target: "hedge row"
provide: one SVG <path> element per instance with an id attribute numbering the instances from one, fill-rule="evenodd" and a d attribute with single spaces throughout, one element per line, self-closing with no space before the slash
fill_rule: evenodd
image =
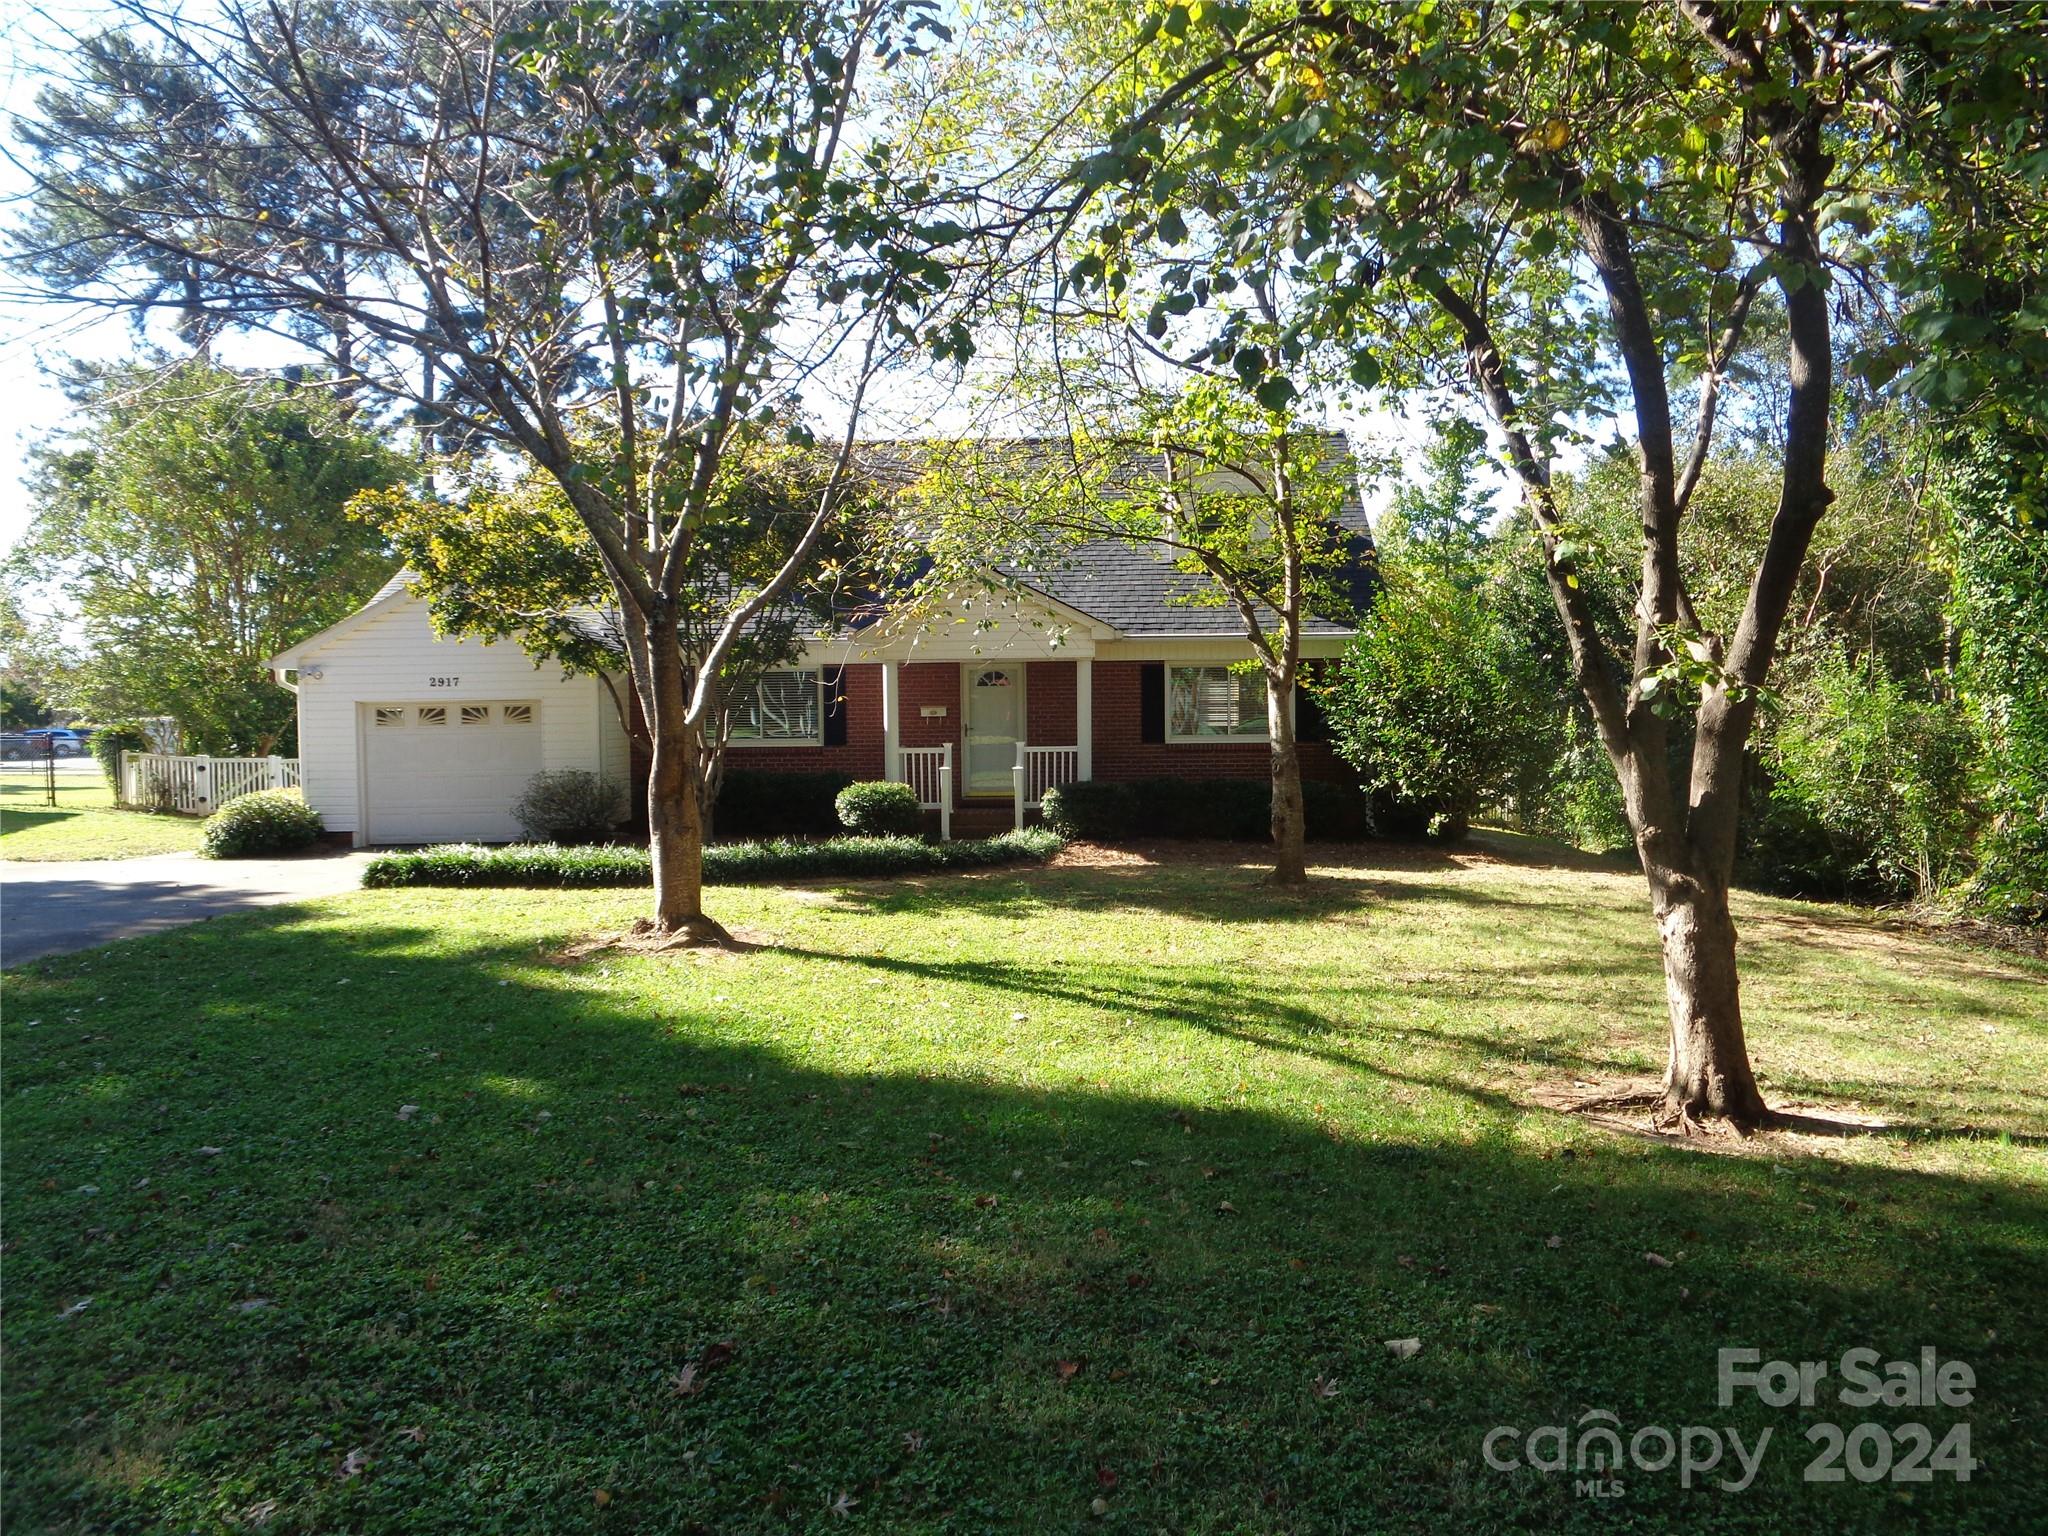
<path id="1" fill-rule="evenodd" d="M 835 798 L 856 781 L 850 773 L 774 772 L 728 769 L 724 776 L 714 812 L 714 832 L 721 838 L 763 839 L 789 837 L 830 837 L 842 830 Z"/>
<path id="2" fill-rule="evenodd" d="M 1045 823 L 1064 837 L 1106 842 L 1142 837 L 1260 840 L 1270 836 L 1270 786 L 1267 780 L 1153 778 L 1125 782 L 1079 781 L 1048 790 L 1042 807 Z M 1360 789 L 1318 781 L 1303 782 L 1306 835 L 1316 841 L 1344 841 L 1365 838 L 1373 833 L 1372 806 Z"/>
<path id="3" fill-rule="evenodd" d="M 1042 827 L 984 840 L 936 843 L 910 837 L 844 837 L 818 842 L 780 840 L 713 845 L 703 852 L 703 879 L 708 884 L 732 884 L 821 877 L 859 878 L 939 872 L 1045 860 L 1060 849 L 1063 839 Z M 362 883 L 372 887 L 634 887 L 651 881 L 650 855 L 644 846 L 564 846 L 540 844 L 502 846 L 452 845 L 379 855 L 366 865 Z"/>

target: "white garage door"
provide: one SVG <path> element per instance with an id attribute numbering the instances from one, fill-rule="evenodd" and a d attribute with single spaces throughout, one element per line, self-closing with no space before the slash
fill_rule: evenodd
<path id="1" fill-rule="evenodd" d="M 487 702 L 378 704 L 365 707 L 367 842 L 382 845 L 464 841 L 497 842 L 516 840 L 522 834 L 510 808 L 542 765 L 540 706 L 528 700 Z"/>

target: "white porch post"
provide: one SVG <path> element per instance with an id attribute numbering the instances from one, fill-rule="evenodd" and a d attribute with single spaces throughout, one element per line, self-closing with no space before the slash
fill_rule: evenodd
<path id="1" fill-rule="evenodd" d="M 1092 779 L 1092 657 L 1083 657 L 1076 660 L 1075 690 L 1076 708 L 1077 778 L 1084 781 Z"/>
<path id="2" fill-rule="evenodd" d="M 884 662 L 882 680 L 884 744 L 884 778 L 891 781 L 900 781 L 903 777 L 900 755 L 900 690 L 899 663 L 893 660 Z"/>
<path id="3" fill-rule="evenodd" d="M 939 808 L 941 841 L 950 841 L 950 821 L 953 797 L 953 743 L 943 743 L 939 771 Z"/>
<path id="4" fill-rule="evenodd" d="M 1016 745 L 1016 757 L 1013 770 L 1014 827 L 1020 832 L 1024 829 L 1026 796 L 1026 744 L 1020 740 Z"/>

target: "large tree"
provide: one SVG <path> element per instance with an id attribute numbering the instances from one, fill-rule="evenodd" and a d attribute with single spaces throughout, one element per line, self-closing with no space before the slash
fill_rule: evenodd
<path id="1" fill-rule="evenodd" d="M 293 729 L 292 703 L 265 669 L 268 656 L 343 616 L 370 595 L 389 572 L 389 551 L 378 533 L 345 515 L 353 495 L 392 484 L 404 471 L 399 458 L 325 390 L 251 378 L 196 362 L 161 370 L 136 364 L 96 373 L 74 384 L 79 412 L 66 430 L 36 451 L 31 480 L 34 521 L 7 564 L 11 582 L 52 587 L 66 597 L 79 622 L 85 654 L 67 673 L 65 702 L 100 716 L 170 716 L 191 749 L 213 753 L 270 754 Z"/>
<path id="2" fill-rule="evenodd" d="M 1152 552 L 1178 575 L 1179 604 L 1229 610 L 1252 652 L 1239 676 L 1262 694 L 1269 751 L 1274 884 L 1306 883 L 1305 812 L 1295 718 L 1296 695 L 1306 681 L 1302 639 L 1311 620 L 1350 621 L 1363 595 L 1370 540 L 1339 520 L 1345 500 L 1357 493 L 1358 464 L 1326 435 L 1258 402 L 1232 378 L 1150 379 L 1128 362 L 1083 368 L 1070 355 L 1042 406 L 1066 430 L 1019 443 L 966 444 L 939 453 L 924 490 L 953 514 L 928 580 L 944 588 L 963 577 L 1059 567 L 1087 544 L 1110 539 Z M 1199 715 L 1202 701 L 1190 696 L 1168 703 Z"/>
<path id="3" fill-rule="evenodd" d="M 1925 190 L 1893 148 L 1926 59 L 1995 45 L 2000 10 L 1963 6 L 1939 13 L 1688 1 L 1648 8 L 1345 3 L 1308 6 L 1172 6 L 1135 24 L 1131 103 L 1121 128 L 1079 172 L 1099 215 L 1080 275 L 1110 291 L 1146 291 L 1178 335 L 1206 323 L 1201 350 L 1268 384 L 1307 371 L 1320 351 L 1335 352 L 1361 390 L 1390 384 L 1456 390 L 1482 410 L 1530 518 L 1577 685 L 1618 779 L 1663 943 L 1671 1042 L 1661 1104 L 1680 1124 L 1715 1115 L 1748 1127 L 1766 1118 L 1747 1052 L 1729 902 L 1745 747 L 1811 538 L 1832 497 L 1825 476 L 1843 279 L 1881 297 L 1873 225 L 1909 240 Z M 1782 305 L 1786 387 L 1775 419 L 1777 507 L 1732 625 L 1703 626 L 1687 580 L 1686 514 L 1721 418 L 1726 379 L 1762 290 Z M 1583 548 L 1555 490 L 1560 453 L 1589 421 L 1618 411 L 1637 456 L 1638 596 L 1627 664 L 1612 666 L 1576 568 Z M 1693 719 L 1691 762 L 1674 771 L 1671 741 L 1679 713 Z M 1278 327 L 1243 295 L 1253 285 L 1282 298 Z M 1698 380 L 1683 421 L 1672 376 Z M 1968 139 L 1983 121 L 1945 125 Z"/>
<path id="4" fill-rule="evenodd" d="M 913 336 L 909 318 L 949 277 L 935 253 L 957 239 L 915 137 L 890 139 L 866 92 L 876 71 L 911 66 L 937 36 L 930 0 L 821 0 L 771 5 L 603 0 L 547 7 L 502 0 L 338 0 L 302 9 L 225 0 L 204 20 L 157 0 L 121 0 L 115 7 L 154 70 L 200 80 L 210 133 L 151 148 L 144 175 L 111 174 L 136 154 L 72 123 L 50 94 L 27 146 L 44 227 L 93 245 L 96 261 L 65 277 L 41 243 L 31 265 L 62 296 L 140 303 L 173 271 L 202 275 L 188 302 L 229 324 L 273 326 L 346 366 L 359 391 L 422 412 L 441 439 L 508 452 L 552 479 L 590 537 L 623 622 L 628 663 L 652 745 L 648 792 L 656 929 L 689 940 L 723 937 L 701 908 L 701 744 L 722 667 L 742 635 L 790 587 L 855 486 L 853 446 L 871 379 Z M 728 579 L 694 558 L 710 527 L 726 516 L 721 469 L 734 446 L 768 420 L 791 419 L 825 379 L 845 427 L 786 559 L 763 579 Z M 314 277 L 308 253 L 340 244 L 352 272 L 345 286 Z M 685 651 L 683 613 L 708 602 L 719 610 L 708 643 Z M 300 167 L 286 185 L 271 173 L 281 144 Z M 73 98 L 103 89 L 89 75 L 68 87 Z"/>
<path id="5" fill-rule="evenodd" d="M 391 541 L 439 631 L 517 643 L 537 660 L 601 680 L 629 737 L 643 750 L 651 743 L 629 687 L 631 646 L 597 546 L 553 478 L 529 468 L 511 477 L 486 457 L 468 456 L 443 465 L 434 495 L 415 487 L 395 487 L 356 498 L 350 511 L 380 528 Z M 723 515 L 703 527 L 692 549 L 677 623 L 685 655 L 705 655 L 725 622 L 732 589 L 769 581 L 809 528 L 817 501 L 835 467 L 830 453 L 791 443 L 781 430 L 761 429 L 727 450 L 715 495 Z M 732 723 L 730 700 L 749 696 L 763 674 L 798 660 L 808 640 L 827 627 L 850 581 L 868 591 L 896 542 L 873 496 L 849 495 L 838 498 L 840 514 L 825 530 L 811 568 L 759 613 L 727 650 L 701 731 L 699 801 L 705 836 L 710 837 Z"/>

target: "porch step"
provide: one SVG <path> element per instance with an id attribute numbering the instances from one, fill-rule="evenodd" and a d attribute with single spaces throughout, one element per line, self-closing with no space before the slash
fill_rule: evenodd
<path id="1" fill-rule="evenodd" d="M 1014 809 L 1010 804 L 998 806 L 975 806 L 956 808 L 951 815 L 951 831 L 955 838 L 986 838 L 1010 832 L 1014 827 Z M 927 812 L 927 819 L 933 831 L 937 830 L 937 812 Z M 1036 811 L 1028 811 L 1026 825 L 1035 825 L 1039 819 Z"/>

